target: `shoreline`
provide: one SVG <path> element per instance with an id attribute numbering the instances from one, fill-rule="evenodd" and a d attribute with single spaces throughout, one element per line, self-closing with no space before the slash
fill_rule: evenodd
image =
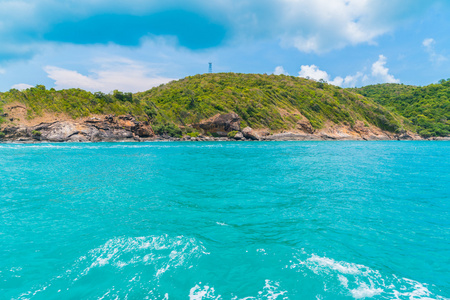
<path id="1" fill-rule="evenodd" d="M 296 128 L 277 131 L 271 131 L 267 128 L 253 129 L 249 127 L 241 128 L 241 119 L 236 113 L 229 113 L 215 116 L 196 124 L 189 124 L 175 128 L 170 126 L 159 128 L 146 121 L 138 121 L 131 115 L 92 117 L 80 120 L 57 120 L 31 124 L 22 123 L 5 125 L 0 131 L 0 143 L 18 143 L 27 144 L 47 142 L 51 143 L 66 142 L 133 142 L 174 141 L 209 142 L 220 141 L 382 141 L 401 140 L 450 141 L 450 136 L 444 137 L 431 137 L 425 138 L 414 132 L 404 130 L 394 133 L 357 121 L 354 125 L 329 123 L 321 129 L 314 129 L 310 123 L 300 122 Z"/>
<path id="2" fill-rule="evenodd" d="M 450 137 L 438 137 L 414 139 L 408 138 L 373 139 L 331 138 L 312 137 L 304 138 L 303 137 L 293 138 L 277 137 L 277 135 L 272 135 L 267 138 L 263 138 L 258 140 L 250 139 L 237 139 L 221 137 L 206 137 L 188 138 L 184 137 L 182 138 L 166 138 L 162 137 L 148 138 L 141 138 L 96 140 L 95 141 L 85 140 L 82 141 L 78 140 L 47 140 L 25 139 L 0 139 L 0 144 L 45 144 L 50 143 L 54 144 L 75 143 L 87 143 L 91 144 L 100 143 L 141 143 L 164 142 L 241 142 L 334 142 L 343 142 L 345 141 L 354 142 L 358 141 L 363 142 L 372 142 L 403 141 L 422 141 L 426 142 L 441 141 L 450 141 Z"/>

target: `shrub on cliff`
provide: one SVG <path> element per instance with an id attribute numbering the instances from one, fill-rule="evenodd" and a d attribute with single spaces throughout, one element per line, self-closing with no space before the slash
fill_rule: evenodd
<path id="1" fill-rule="evenodd" d="M 239 131 L 232 131 L 227 134 L 227 135 L 229 138 L 233 138 L 238 132 Z"/>
<path id="2" fill-rule="evenodd" d="M 194 137 L 198 137 L 199 136 L 199 132 L 189 132 L 185 134 L 189 135 L 187 136 Z"/>
<path id="3" fill-rule="evenodd" d="M 5 133 L 0 131 L 0 139 L 3 139 L 5 137 Z"/>
<path id="4" fill-rule="evenodd" d="M 174 137 L 181 138 L 182 136 L 182 132 L 180 128 L 172 123 L 167 123 L 163 124 L 157 124 L 152 126 L 153 129 L 156 134 L 161 135 L 167 134 L 168 135 Z"/>

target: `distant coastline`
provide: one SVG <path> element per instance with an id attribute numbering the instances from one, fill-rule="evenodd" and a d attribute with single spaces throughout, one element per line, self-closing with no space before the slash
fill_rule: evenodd
<path id="1" fill-rule="evenodd" d="M 0 139 L 0 143 L 30 143 L 53 142 L 136 142 L 159 141 L 282 141 L 359 141 L 406 140 L 450 140 L 450 137 L 438 137 L 424 138 L 411 132 L 405 132 L 401 134 L 394 134 L 375 128 L 368 128 L 362 125 L 358 126 L 330 126 L 314 132 L 297 131 L 271 132 L 266 129 L 255 130 L 249 127 L 240 128 L 240 117 L 234 113 L 229 113 L 215 116 L 201 123 L 190 125 L 191 130 L 198 129 L 195 134 L 184 134 L 179 137 L 174 137 L 167 134 L 160 135 L 155 133 L 147 122 L 138 121 L 131 115 L 95 117 L 77 120 L 58 120 L 51 122 L 43 122 L 36 125 L 26 125 L 22 124 L 7 127 L 3 130 L 4 136 Z"/>
<path id="2" fill-rule="evenodd" d="M 172 141 L 239 141 L 252 140 L 261 141 L 360 140 L 450 140 L 450 100 L 442 96 L 450 92 L 450 80 L 442 80 L 437 84 L 424 87 L 417 87 L 398 84 L 383 84 L 354 89 L 343 89 L 323 82 L 290 76 L 253 74 L 214 73 L 189 77 L 163 85 L 142 93 L 124 93 L 116 90 L 108 95 L 100 92 L 92 93 L 78 89 L 56 90 L 40 85 L 21 91 L 14 89 L 0 94 L 0 142 L 94 142 L 167 140 Z"/>

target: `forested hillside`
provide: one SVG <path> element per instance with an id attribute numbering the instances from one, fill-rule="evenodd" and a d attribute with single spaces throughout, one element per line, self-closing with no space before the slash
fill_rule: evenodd
<path id="1" fill-rule="evenodd" d="M 446 80 L 442 80 L 437 84 L 433 84 L 422 87 L 411 86 L 399 84 L 383 84 L 373 85 L 351 90 L 360 94 L 409 119 L 417 128 L 417 132 L 424 137 L 437 136 L 446 136 L 450 135 L 450 79 Z"/>
<path id="2" fill-rule="evenodd" d="M 350 91 L 324 83 L 291 76 L 250 74 L 220 73 L 197 75 L 169 83 L 135 95 L 152 121 L 158 123 L 169 121 L 181 125 L 194 123 L 219 113 L 224 113 L 233 111 L 240 115 L 243 120 L 243 126 L 250 126 L 254 128 L 268 128 L 274 131 L 293 128 L 298 120 L 303 116 L 307 118 L 315 129 L 321 128 L 328 123 L 353 125 L 358 120 L 371 124 L 392 132 L 403 129 L 401 118 L 385 109 L 372 101 Z"/>
<path id="3" fill-rule="evenodd" d="M 24 105 L 27 109 L 27 117 L 30 118 L 41 115 L 45 112 L 64 113 L 73 118 L 85 117 L 94 114 L 125 114 L 130 113 L 134 115 L 143 115 L 143 111 L 139 103 L 133 102 L 133 94 L 116 91 L 110 94 L 105 94 L 100 92 L 92 93 L 79 89 L 69 89 L 57 91 L 54 89 L 47 89 L 42 84 L 22 91 L 15 89 L 0 94 L 0 111 L 5 104 L 16 102 Z"/>
<path id="4" fill-rule="evenodd" d="M 292 76 L 274 75 L 222 73 L 215 73 L 192 76 L 153 88 L 145 92 L 133 94 L 116 91 L 110 94 L 92 93 L 78 89 L 70 89 L 58 91 L 40 85 L 21 91 L 14 89 L 0 94 L 0 116 L 2 107 L 15 103 L 22 104 L 26 109 L 26 119 L 32 119 L 45 113 L 63 113 L 75 119 L 95 115 L 114 114 L 118 115 L 131 114 L 139 120 L 148 121 L 158 132 L 158 128 L 183 128 L 187 125 L 196 123 L 220 113 L 236 112 L 242 119 L 241 125 L 256 128 L 266 128 L 273 132 L 293 129 L 299 120 L 307 119 L 315 130 L 336 124 L 346 125 L 352 127 L 358 120 L 369 126 L 375 126 L 390 132 L 416 131 L 423 136 L 448 136 L 450 132 L 450 80 L 444 80 L 437 84 L 421 87 L 393 84 L 374 85 L 356 89 L 344 89 L 325 83 Z M 4 116 L 0 122 L 10 122 Z"/>

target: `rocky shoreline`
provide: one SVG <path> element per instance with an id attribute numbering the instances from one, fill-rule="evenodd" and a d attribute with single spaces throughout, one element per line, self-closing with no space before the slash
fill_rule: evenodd
<path id="1" fill-rule="evenodd" d="M 166 133 L 159 134 L 155 133 L 152 127 L 148 122 L 138 121 L 131 115 L 116 116 L 108 115 L 101 118 L 94 117 L 81 121 L 57 121 L 49 123 L 42 123 L 32 126 L 27 126 L 22 124 L 5 126 L 2 130 L 4 136 L 0 137 L 0 142 L 13 143 L 69 142 L 134 142 L 157 141 L 290 141 L 365 140 L 371 141 L 388 140 L 450 140 L 450 137 L 425 139 L 411 132 L 403 132 L 399 134 L 394 134 L 381 130 L 376 127 L 368 127 L 363 124 L 357 124 L 351 127 L 343 125 L 334 125 L 318 131 L 314 130 L 310 124 L 304 120 L 300 122 L 295 130 L 286 132 L 272 133 L 263 129 L 255 130 L 249 127 L 240 128 L 241 119 L 235 112 L 226 114 L 220 114 L 196 124 L 190 124 L 182 128 L 186 131 L 196 132 L 193 135 L 186 134 L 181 137 L 173 137 Z"/>

